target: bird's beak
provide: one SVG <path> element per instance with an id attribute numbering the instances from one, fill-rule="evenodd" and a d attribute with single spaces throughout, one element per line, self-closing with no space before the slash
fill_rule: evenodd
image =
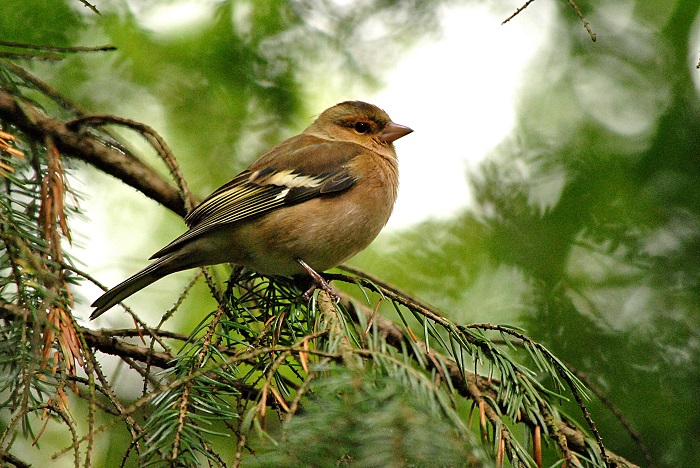
<path id="1" fill-rule="evenodd" d="M 387 124 L 379 135 L 379 138 L 386 143 L 391 143 L 400 138 L 414 131 L 411 128 L 391 122 Z"/>

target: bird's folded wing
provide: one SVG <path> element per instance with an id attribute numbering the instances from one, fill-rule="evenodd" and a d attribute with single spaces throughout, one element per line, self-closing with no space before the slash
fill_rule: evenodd
<path id="1" fill-rule="evenodd" d="M 307 146 L 294 151 L 294 158 L 283 158 L 297 163 L 295 168 L 284 167 L 284 161 L 279 164 L 271 164 L 263 169 L 245 171 L 215 191 L 191 212 L 185 219 L 186 224 L 190 227 L 188 231 L 154 254 L 150 259 L 159 258 L 173 251 L 188 241 L 224 225 L 258 217 L 282 207 L 296 204 L 317 196 L 343 191 L 349 188 L 356 182 L 357 178 L 348 163 L 356 156 L 367 150 L 354 144 L 337 142 L 331 143 L 326 142 Z"/>

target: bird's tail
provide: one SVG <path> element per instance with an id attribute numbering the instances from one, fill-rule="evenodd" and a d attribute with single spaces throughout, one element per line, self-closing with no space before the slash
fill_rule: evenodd
<path id="1" fill-rule="evenodd" d="M 91 306 L 96 308 L 90 316 L 90 320 L 95 319 L 123 300 L 154 282 L 169 274 L 183 269 L 182 265 L 178 265 L 177 257 L 172 255 L 166 255 L 111 289 L 98 298 Z"/>

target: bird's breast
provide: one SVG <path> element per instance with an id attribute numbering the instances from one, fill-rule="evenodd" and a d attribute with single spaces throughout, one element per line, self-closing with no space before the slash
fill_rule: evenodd
<path id="1" fill-rule="evenodd" d="M 394 174 L 387 171 L 396 169 L 381 167 L 361 177 L 350 189 L 337 194 L 316 197 L 299 204 L 276 210 L 246 225 L 241 226 L 242 230 L 248 229 L 250 233 L 240 233 L 240 239 L 249 239 L 245 248 L 247 253 L 245 265 L 261 273 L 275 275 L 287 275 L 305 273 L 295 259 L 301 259 L 319 272 L 335 267 L 363 250 L 375 239 L 390 217 L 396 197 L 397 189 Z"/>

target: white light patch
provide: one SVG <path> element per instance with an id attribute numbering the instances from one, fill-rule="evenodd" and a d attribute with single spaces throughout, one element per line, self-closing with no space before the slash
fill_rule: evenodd
<path id="1" fill-rule="evenodd" d="M 129 5 L 141 25 L 161 35 L 180 38 L 189 32 L 194 31 L 212 22 L 217 6 L 217 2 L 210 0 L 186 0 L 153 4 L 133 1 L 129 1 Z"/>
<path id="2" fill-rule="evenodd" d="M 554 10 L 551 3 L 544 3 L 528 9 L 505 25 L 500 23 L 513 12 L 484 5 L 472 5 L 444 9 L 442 39 L 420 45 L 410 52 L 385 79 L 386 87 L 376 95 L 364 99 L 385 109 L 396 123 L 411 127 L 415 132 L 395 141 L 400 164 L 400 190 L 394 213 L 389 221 L 388 228 L 401 228 L 429 218 L 451 216 L 474 203 L 468 187 L 467 172 L 475 169 L 512 130 L 516 121 L 517 95 L 525 68 L 536 53 L 545 45 L 553 24 Z"/>

